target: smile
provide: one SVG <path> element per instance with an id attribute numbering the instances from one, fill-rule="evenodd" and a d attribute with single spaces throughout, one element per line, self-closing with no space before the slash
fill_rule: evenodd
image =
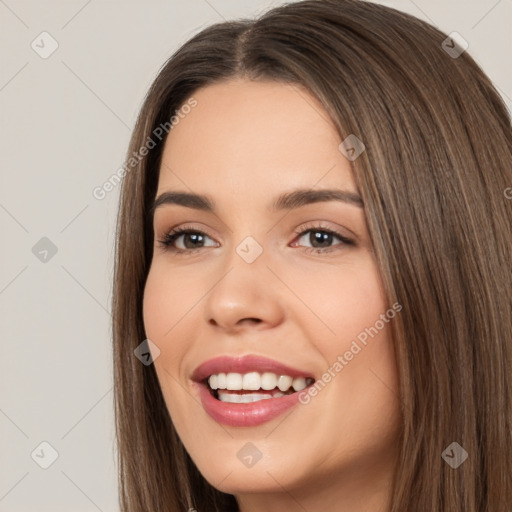
<path id="1" fill-rule="evenodd" d="M 289 367 L 276 361 L 258 356 L 243 356 L 239 357 L 223 356 L 206 362 L 199 366 L 194 373 L 192 378 L 199 390 L 202 405 L 207 414 L 217 422 L 232 426 L 257 426 L 280 415 L 298 403 L 298 393 L 316 382 L 310 373 Z"/>

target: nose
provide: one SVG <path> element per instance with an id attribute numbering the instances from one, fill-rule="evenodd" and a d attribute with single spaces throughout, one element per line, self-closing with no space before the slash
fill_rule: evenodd
<path id="1" fill-rule="evenodd" d="M 262 256 L 252 263 L 248 263 L 239 258 L 230 259 L 230 267 L 215 283 L 205 298 L 204 313 L 206 322 L 212 327 L 230 333 L 237 333 L 245 329 L 255 329 L 262 330 L 278 326 L 284 319 L 282 288 L 277 286 L 279 282 L 267 266 Z"/>

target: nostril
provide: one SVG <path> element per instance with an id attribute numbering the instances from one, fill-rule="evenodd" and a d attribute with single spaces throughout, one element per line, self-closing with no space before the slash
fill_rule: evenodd
<path id="1" fill-rule="evenodd" d="M 248 321 L 251 322 L 258 323 L 258 324 L 262 322 L 262 320 L 258 318 L 247 318 L 240 320 L 239 323 Z"/>
<path id="2" fill-rule="evenodd" d="M 251 317 L 247 317 L 240 320 L 236 323 L 237 326 L 242 325 L 246 322 L 255 323 L 253 324 L 258 324 L 262 323 L 262 319 L 258 318 Z M 208 321 L 209 324 L 216 327 L 219 327 L 223 324 L 218 322 L 213 318 L 210 318 Z"/>

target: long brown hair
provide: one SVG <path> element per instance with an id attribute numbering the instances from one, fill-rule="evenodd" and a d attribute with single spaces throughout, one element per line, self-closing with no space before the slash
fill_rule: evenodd
<path id="1" fill-rule="evenodd" d="M 359 0 L 309 0 L 277 7 L 255 19 L 224 22 L 206 28 L 186 42 L 163 66 L 145 98 L 130 142 L 128 159 L 151 139 L 157 143 L 123 178 L 118 217 L 113 297 L 113 336 L 115 408 L 121 512 L 164 512 L 194 508 L 201 512 L 226 512 L 239 510 L 234 496 L 218 491 L 204 479 L 183 447 L 168 414 L 153 365 L 140 364 L 133 351 L 146 338 L 142 315 L 142 296 L 153 252 L 153 231 L 150 207 L 157 189 L 159 167 L 165 136 L 159 142 L 154 134 L 200 87 L 240 77 L 252 80 L 269 80 L 301 85 L 318 97 L 336 124 L 341 140 L 354 133 L 367 148 L 351 165 L 362 200 L 378 267 L 390 303 L 399 302 L 404 308 L 391 325 L 397 356 L 403 426 L 389 512 L 506 512 L 512 505 L 512 201 L 505 192 L 512 187 L 512 141 L 510 115 L 498 92 L 467 51 L 450 55 L 445 42 L 447 35 L 420 20 L 390 8 Z M 454 441 L 463 447 L 469 457 L 455 469 L 441 455 Z M 462 50 L 451 39 L 447 47 Z"/>

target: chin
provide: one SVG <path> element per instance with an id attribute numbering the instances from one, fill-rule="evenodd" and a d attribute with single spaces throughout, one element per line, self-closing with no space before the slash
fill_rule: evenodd
<path id="1" fill-rule="evenodd" d="M 301 471 L 297 471 L 303 464 L 302 456 L 293 462 L 275 455 L 268 455 L 266 459 L 262 458 L 250 467 L 245 466 L 233 452 L 234 457 L 227 456 L 214 466 L 210 464 L 206 465 L 197 464 L 198 469 L 206 480 L 214 487 L 223 492 L 231 494 L 283 492 L 283 488 L 288 490 L 303 485 L 311 476 L 311 468 L 302 467 Z"/>

